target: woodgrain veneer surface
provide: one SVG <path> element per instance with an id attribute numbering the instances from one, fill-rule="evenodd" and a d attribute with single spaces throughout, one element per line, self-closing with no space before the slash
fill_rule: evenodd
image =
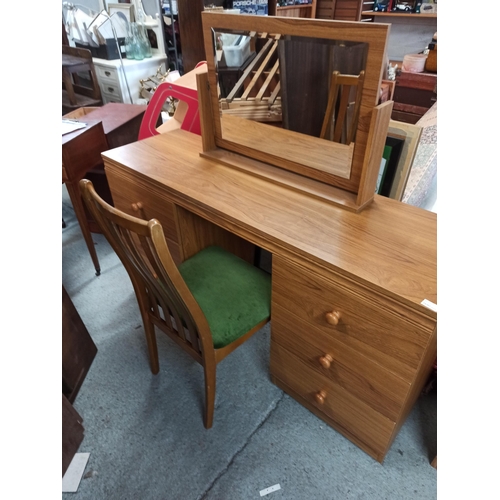
<path id="1" fill-rule="evenodd" d="M 271 369 L 272 373 L 303 398 L 334 421 L 340 425 L 335 428 L 341 431 L 345 428 L 363 442 L 370 448 L 378 453 L 383 453 L 387 446 L 395 427 L 395 423 L 347 391 L 341 386 L 311 369 L 298 358 L 277 343 L 271 343 Z M 321 391 L 325 391 L 324 403 L 320 404 L 316 399 L 316 395 Z"/>
<path id="2" fill-rule="evenodd" d="M 273 303 L 277 303 L 319 329 L 327 335 L 331 335 L 335 332 L 357 339 L 371 348 L 382 352 L 393 358 L 395 358 L 414 371 L 418 368 L 422 354 L 426 347 L 435 325 L 432 320 L 425 320 L 416 314 L 412 318 L 412 311 L 396 303 L 388 302 L 372 293 L 368 294 L 365 290 L 348 288 L 342 280 L 330 281 L 305 271 L 299 267 L 275 255 L 273 262 Z M 325 314 L 333 310 L 337 311 L 340 317 L 337 325 L 328 324 Z"/>
<path id="3" fill-rule="evenodd" d="M 436 214 L 376 195 L 374 202 L 361 213 L 354 213 L 237 170 L 200 157 L 201 137 L 181 130 L 177 130 L 102 153 L 107 171 L 127 171 L 153 188 L 160 189 L 175 203 L 274 253 L 300 261 L 302 266 L 329 270 L 402 302 L 434 320 L 437 314 L 419 303 L 425 298 L 437 304 L 436 245 Z"/>

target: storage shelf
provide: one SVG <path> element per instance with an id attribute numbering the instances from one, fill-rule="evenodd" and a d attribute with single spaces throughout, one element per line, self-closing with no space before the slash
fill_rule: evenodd
<path id="1" fill-rule="evenodd" d="M 312 8 L 313 4 L 299 4 L 295 5 L 289 5 L 285 6 L 277 7 L 277 11 L 284 10 L 298 9 L 305 8 Z"/>
<path id="2" fill-rule="evenodd" d="M 437 18 L 437 13 L 429 13 L 427 14 L 423 13 L 417 14 L 419 13 L 408 13 L 400 12 L 402 13 L 392 12 L 368 11 L 363 11 L 361 16 L 378 16 L 389 17 L 393 16 L 396 17 L 429 18 Z"/>

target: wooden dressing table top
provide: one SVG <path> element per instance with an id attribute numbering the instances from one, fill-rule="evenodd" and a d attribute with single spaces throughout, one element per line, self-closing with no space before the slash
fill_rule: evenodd
<path id="1" fill-rule="evenodd" d="M 173 202 L 250 241 L 273 253 L 298 258 L 303 265 L 319 266 L 353 280 L 375 291 L 397 299 L 430 318 L 437 318 L 435 312 L 420 304 L 425 299 L 437 304 L 437 215 L 431 212 L 376 195 L 372 204 L 360 213 L 354 213 L 306 195 L 201 157 L 201 137 L 181 130 L 177 130 L 102 153 L 108 170 L 117 167 L 122 173 L 130 170 L 152 189 L 167 193 Z"/>

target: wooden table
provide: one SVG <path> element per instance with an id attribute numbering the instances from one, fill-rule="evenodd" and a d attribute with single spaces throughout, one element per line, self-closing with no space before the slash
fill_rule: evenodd
<path id="1" fill-rule="evenodd" d="M 146 106 L 120 103 L 110 103 L 98 108 L 81 108 L 64 116 L 88 124 L 85 128 L 62 136 L 62 182 L 66 184 L 73 207 L 83 235 L 96 270 L 96 274 L 100 275 L 100 267 L 96 251 L 91 236 L 91 232 L 97 232 L 98 228 L 94 226 L 85 210 L 79 190 L 78 182 L 91 171 L 102 172 L 103 182 L 107 187 L 107 182 L 105 178 L 101 152 L 136 141 Z"/>
<path id="2" fill-rule="evenodd" d="M 210 244 L 217 244 L 249 260 L 248 246 L 257 246 L 272 253 L 271 379 L 279 387 L 370 455 L 381 462 L 418 397 L 435 361 L 437 312 L 421 304 L 424 299 L 437 304 L 436 247 L 436 214 L 379 196 L 361 213 L 356 213 L 200 156 L 202 137 L 180 130 L 149 138 L 103 154 L 106 173 L 116 207 L 130 214 L 159 219 L 164 228 L 168 245 L 177 264 Z"/>

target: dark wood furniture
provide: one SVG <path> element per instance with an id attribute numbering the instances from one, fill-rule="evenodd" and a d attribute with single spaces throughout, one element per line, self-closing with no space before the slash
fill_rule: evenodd
<path id="1" fill-rule="evenodd" d="M 314 17 L 321 19 L 329 19 L 351 21 L 360 21 L 363 4 L 368 3 L 363 0 L 317 0 L 316 16 Z"/>
<path id="2" fill-rule="evenodd" d="M 428 111 L 437 100 L 437 73 L 413 73 L 398 71 L 396 75 L 396 84 L 394 92 L 394 103 L 392 115 L 392 119 L 414 124 Z"/>
<path id="3" fill-rule="evenodd" d="M 68 45 L 62 44 L 62 81 L 63 85 L 62 94 L 62 114 L 65 114 L 75 109 L 85 106 L 97 106 L 102 104 L 102 98 L 92 57 L 91 50 L 72 47 Z M 86 79 L 81 77 L 81 73 L 85 73 Z"/>
<path id="4" fill-rule="evenodd" d="M 276 6 L 276 16 L 285 17 L 313 18 L 315 18 L 316 14 L 317 0 L 311 0 L 311 3 L 303 4 L 299 4 L 283 6 Z"/>
<path id="5" fill-rule="evenodd" d="M 146 106 L 118 103 L 110 103 L 98 108 L 80 108 L 64 116 L 86 123 L 87 127 L 62 136 L 62 182 L 66 184 L 72 204 L 90 254 L 96 270 L 96 274 L 100 275 L 100 267 L 91 232 L 101 232 L 84 207 L 79 190 L 78 184 L 79 180 L 87 176 L 98 186 L 98 193 L 110 203 L 111 197 L 102 162 L 101 152 L 133 142 L 137 140 L 142 119 L 146 110 Z"/>
<path id="6" fill-rule="evenodd" d="M 206 60 L 206 54 L 204 46 L 202 22 L 201 19 L 201 13 L 204 9 L 204 4 L 214 3 L 207 0 L 178 0 L 179 23 L 180 37 L 182 48 L 182 59 L 184 72 L 186 73 L 194 69 L 198 62 Z M 268 16 L 276 16 L 276 0 L 268 1 Z"/>
<path id="7" fill-rule="evenodd" d="M 66 185 L 75 213 L 97 274 L 100 275 L 100 266 L 92 238 L 88 218 L 83 205 L 79 191 L 78 182 L 91 170 L 103 164 L 100 153 L 107 150 L 108 146 L 101 121 L 93 121 L 87 120 L 87 127 L 62 136 L 62 182 Z"/>
<path id="8" fill-rule="evenodd" d="M 229 96 L 231 92 L 238 82 L 251 62 L 255 59 L 256 53 L 252 53 L 243 63 L 240 67 L 224 67 L 220 66 L 218 69 L 218 73 L 220 90 L 220 97 L 225 98 Z M 243 92 L 243 87 L 237 93 L 235 97 L 240 97 Z"/>
<path id="9" fill-rule="evenodd" d="M 62 393 L 62 477 L 65 474 L 84 437 L 83 419 L 64 395 Z"/>
<path id="10" fill-rule="evenodd" d="M 72 405 L 97 353 L 97 349 L 87 329 L 63 285 L 62 290 L 62 475 L 64 475 L 84 437 L 83 419 Z"/>
<path id="11" fill-rule="evenodd" d="M 182 59 L 184 72 L 188 72 L 194 69 L 197 63 L 206 59 L 203 39 L 203 35 L 201 17 L 201 13 L 204 9 L 204 0 L 178 0 L 178 12 L 180 37 L 182 48 Z"/>
<path id="12" fill-rule="evenodd" d="M 79 314 L 64 287 L 62 287 L 62 392 L 69 402 L 73 403 L 97 353 L 97 348 Z"/>

